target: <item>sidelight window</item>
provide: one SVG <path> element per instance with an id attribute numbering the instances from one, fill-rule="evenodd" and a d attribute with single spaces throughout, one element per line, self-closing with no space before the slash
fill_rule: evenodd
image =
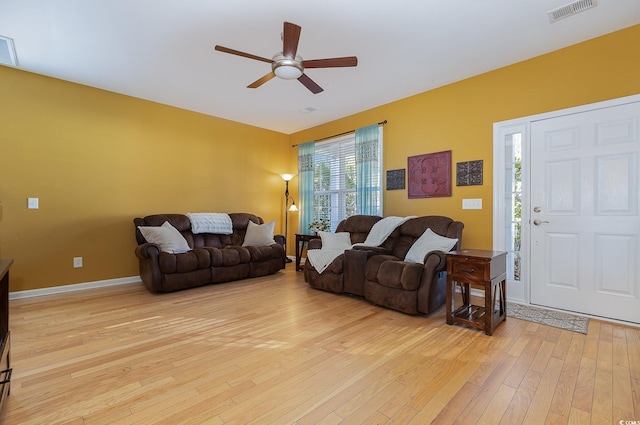
<path id="1" fill-rule="evenodd" d="M 505 135 L 505 200 L 504 204 L 505 210 L 505 227 L 504 231 L 505 239 L 504 243 L 507 253 L 507 279 L 514 281 L 521 281 L 521 253 L 522 231 L 522 133 L 514 133 Z"/>

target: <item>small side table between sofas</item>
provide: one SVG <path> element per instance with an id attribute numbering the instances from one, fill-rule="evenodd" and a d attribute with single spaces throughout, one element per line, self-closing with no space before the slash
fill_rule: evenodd
<path id="1" fill-rule="evenodd" d="M 455 323 L 471 326 L 485 331 L 486 335 L 491 335 L 499 323 L 506 319 L 506 252 L 468 249 L 447 253 L 446 321 L 450 325 Z M 484 291 L 484 305 L 474 305 L 471 300 L 470 286 L 481 286 Z M 462 305 L 455 307 L 455 294 L 456 286 L 460 288 L 462 299 Z"/>
<path id="2" fill-rule="evenodd" d="M 295 270 L 300 272 L 301 268 L 300 265 L 302 253 L 303 253 L 305 243 L 307 243 L 311 240 L 320 238 L 316 235 L 302 234 L 296 234 L 296 263 Z"/>
<path id="3" fill-rule="evenodd" d="M 13 263 L 13 259 L 0 259 L 0 411 L 10 393 L 10 384 L 12 371 L 10 360 L 10 342 L 9 319 L 9 269 Z"/>

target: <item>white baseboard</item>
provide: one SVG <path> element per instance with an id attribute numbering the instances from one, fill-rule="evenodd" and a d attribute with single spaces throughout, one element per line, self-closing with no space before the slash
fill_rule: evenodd
<path id="1" fill-rule="evenodd" d="M 141 282 L 140 278 L 137 276 L 135 277 L 130 277 L 111 279 L 98 281 L 67 285 L 45 288 L 13 292 L 9 293 L 9 300 L 35 297 L 84 290 L 112 286 Z"/>

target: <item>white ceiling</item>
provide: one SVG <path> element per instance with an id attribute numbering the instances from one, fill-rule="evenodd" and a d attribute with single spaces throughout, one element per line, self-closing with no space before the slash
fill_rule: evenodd
<path id="1" fill-rule="evenodd" d="M 567 4 L 570 0 L 396 0 L 267 0 L 0 0 L 0 35 L 14 39 L 20 69 L 265 128 L 288 134 L 520 61 L 611 32 L 640 23 L 640 0 L 597 0 L 597 7 L 551 24 L 546 12 Z M 216 44 L 267 58 L 282 50 L 281 34 L 284 20 L 302 26 L 298 53 L 306 60 L 355 55 L 360 60 L 356 68 L 309 69 L 305 73 L 326 90 L 315 96 L 297 81 L 274 79 L 254 90 L 245 87 L 270 71 L 270 64 L 212 50 Z"/>

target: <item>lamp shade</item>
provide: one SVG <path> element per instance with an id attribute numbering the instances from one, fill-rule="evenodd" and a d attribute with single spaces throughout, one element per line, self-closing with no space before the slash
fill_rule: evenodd
<path id="1" fill-rule="evenodd" d="M 296 174 L 281 174 L 281 176 L 283 179 L 283 180 L 288 182 L 288 181 L 292 180 L 295 175 Z"/>

